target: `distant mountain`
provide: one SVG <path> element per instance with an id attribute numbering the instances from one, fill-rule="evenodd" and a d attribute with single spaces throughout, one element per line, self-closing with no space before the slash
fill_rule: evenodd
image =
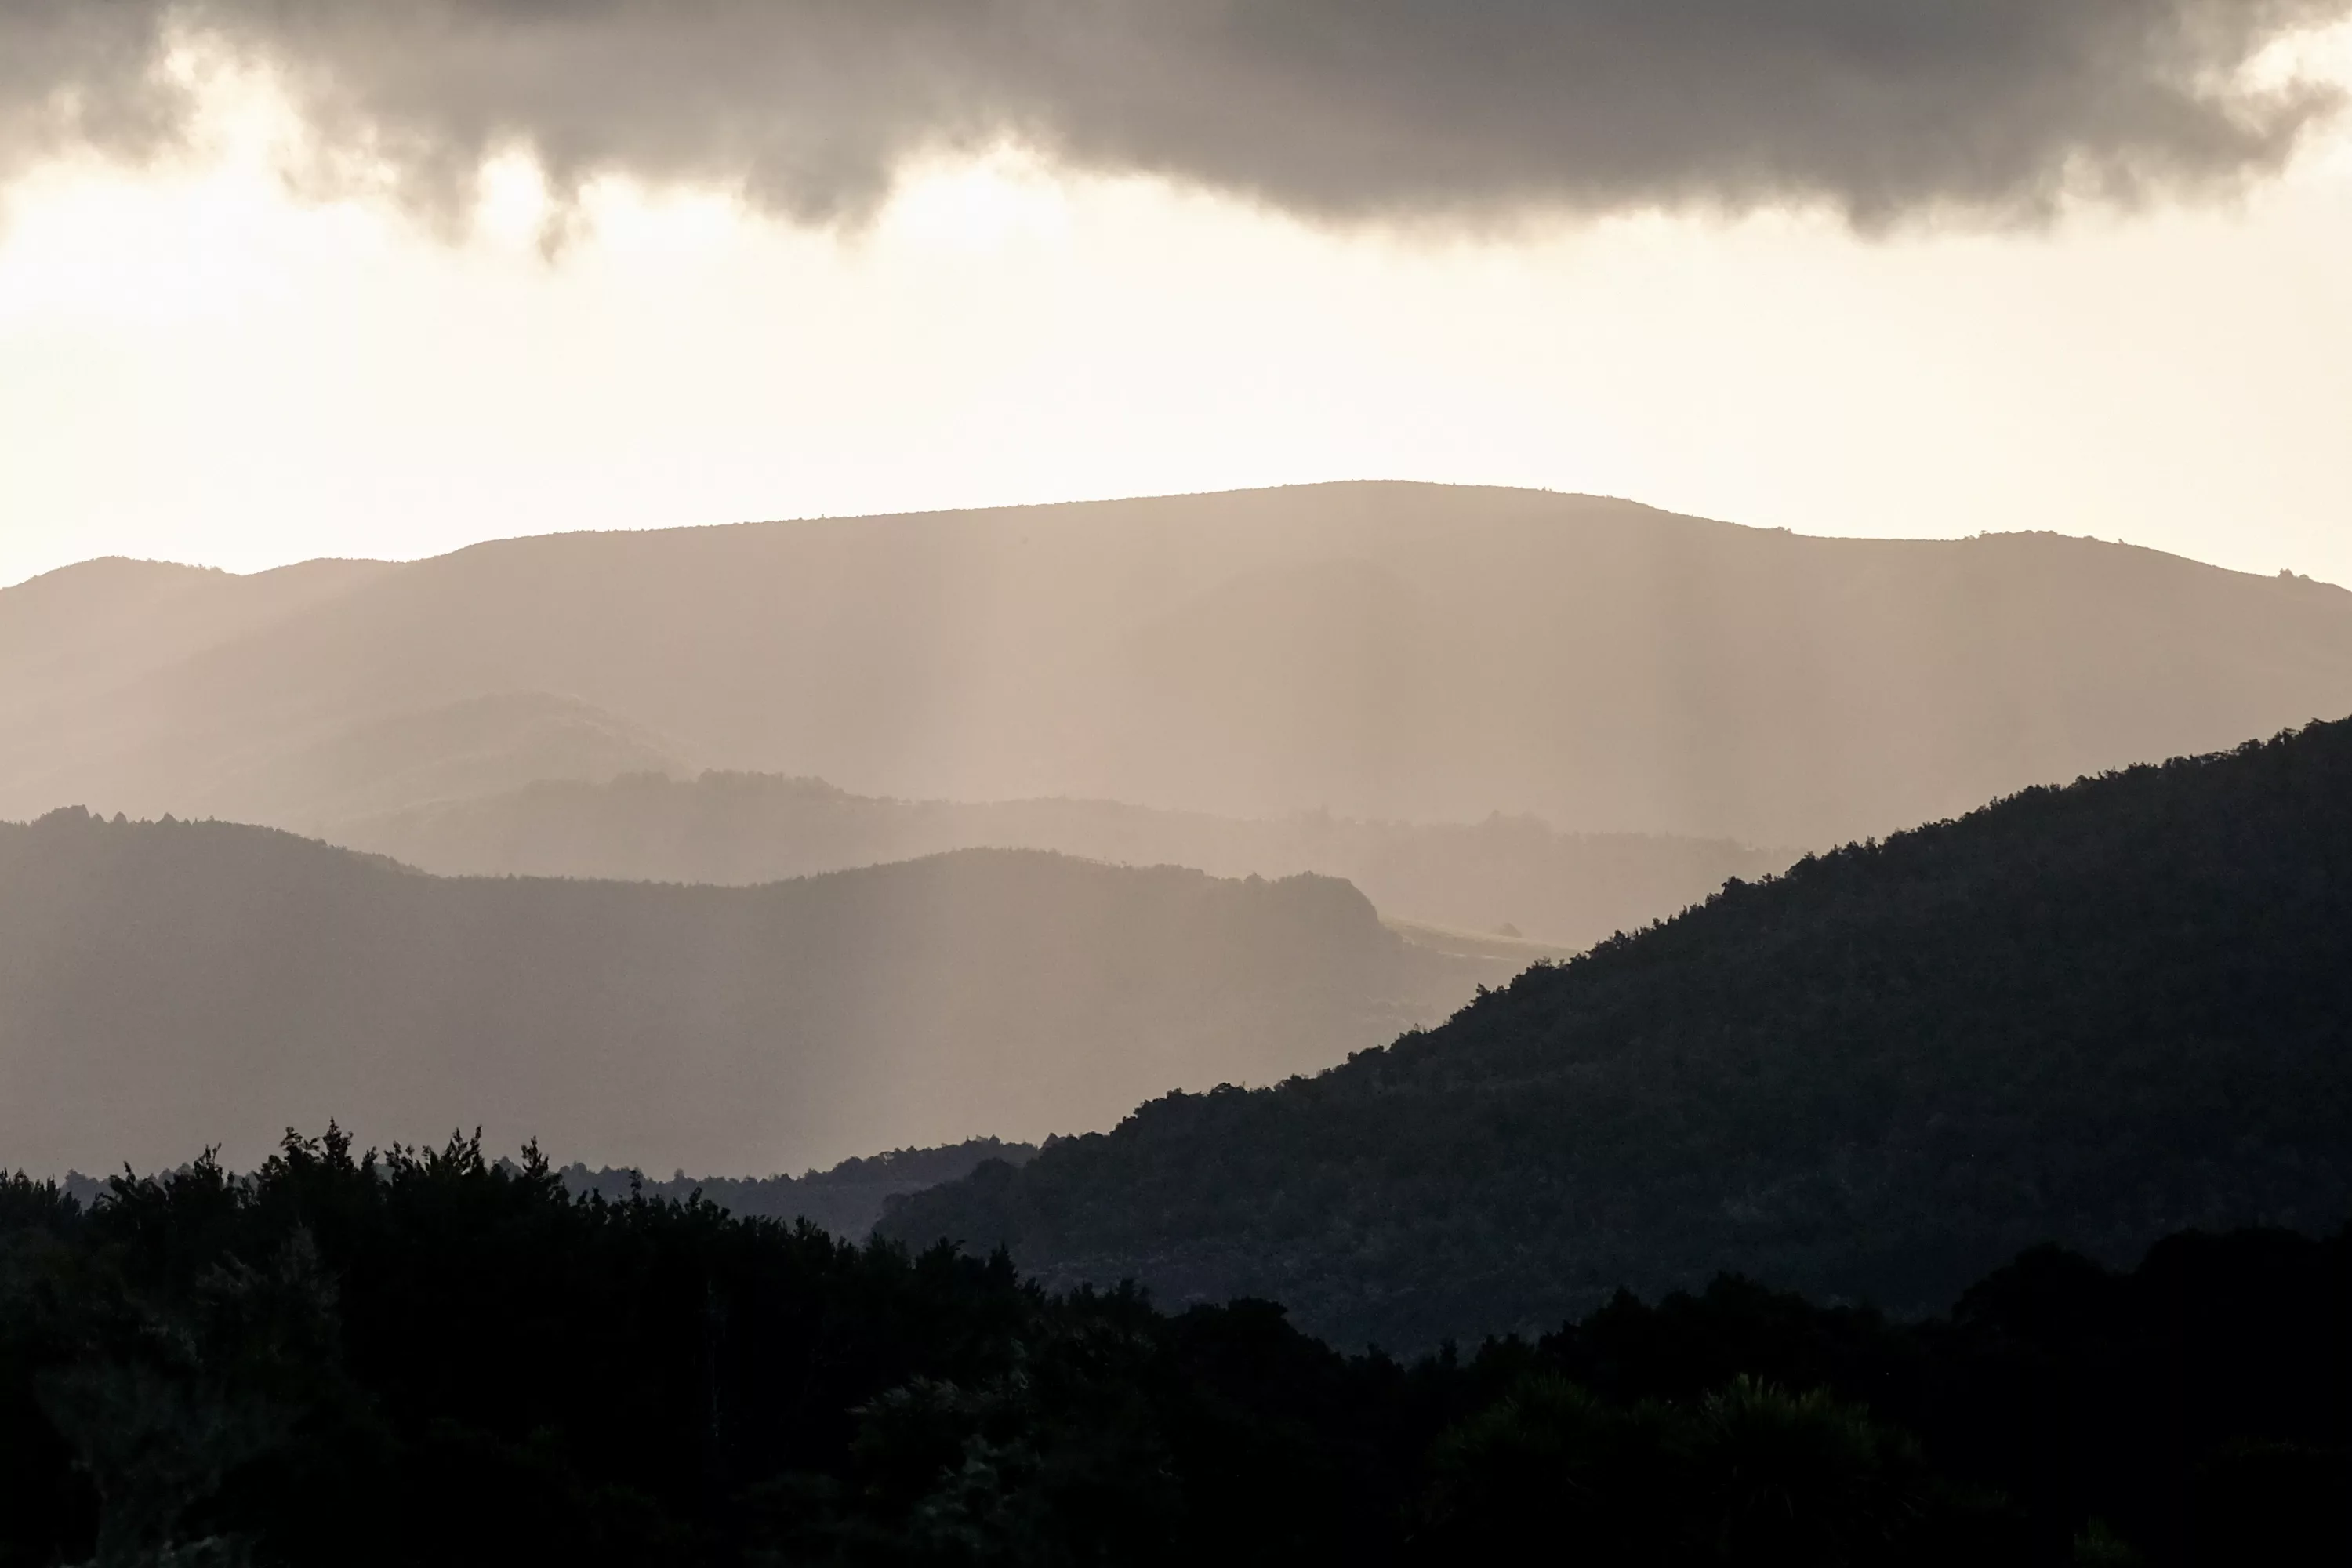
<path id="1" fill-rule="evenodd" d="M 214 569 L 109 557 L 62 569 L 0 592 L 0 709 L 14 721 L 50 704 L 107 692 L 182 661 L 192 652 L 247 637 L 400 571 L 382 562 L 321 560 L 241 577 Z"/>
<path id="2" fill-rule="evenodd" d="M 330 838 L 443 874 L 548 875 L 729 884 L 779 879 L 971 847 L 1034 847 L 1130 865 L 1178 864 L 1228 877 L 1318 872 L 1350 880 L 1388 916 L 1575 947 L 1678 911 L 1736 876 L 1753 877 L 1785 868 L 1794 853 L 1753 849 L 1730 841 L 1635 835 L 1559 835 L 1536 819 L 1493 816 L 1475 826 L 1361 822 L 1318 813 L 1255 821 L 1150 809 L 1108 802 L 1049 799 L 974 805 L 859 797 L 816 780 L 709 772 L 690 782 L 637 773 L 606 783 L 551 779 L 501 795 L 448 802 L 331 827 Z"/>
<path id="3" fill-rule="evenodd" d="M 1086 1130 L 1167 1087 L 1267 1081 L 1324 1066 L 1452 1009 L 1510 967 L 1408 945 L 1349 885 L 1326 878 L 1229 881 L 1179 868 L 1125 869 L 1039 853 L 976 851 L 749 889 L 526 879 L 445 879 L 270 830 L 210 823 L 112 824 L 75 811 L 0 829 L 0 1166 L 57 1171 L 159 1161 L 211 1142 L 247 1159 L 288 1128 L 341 1119 L 369 1141 L 436 1139 L 477 1124 L 505 1147 L 534 1136 L 614 1165 L 775 1172 L 827 1163 L 860 1151 Z"/>
<path id="4" fill-rule="evenodd" d="M 668 1179 L 650 1178 L 635 1169 L 607 1167 L 593 1170 L 575 1163 L 558 1173 L 567 1191 L 576 1194 L 594 1193 L 617 1202 L 640 1194 L 645 1199 L 684 1203 L 697 1195 L 740 1218 L 804 1219 L 840 1238 L 862 1241 L 895 1200 L 969 1174 L 981 1163 L 992 1160 L 1017 1166 L 1035 1155 L 1036 1146 L 986 1137 L 940 1148 L 898 1150 L 845 1161 L 828 1170 L 764 1177 L 694 1177 L 680 1170 Z M 94 1184 L 77 1192 L 69 1181 L 67 1188 L 86 1202 Z"/>
<path id="5" fill-rule="evenodd" d="M 1924 1310 L 2016 1247 L 2050 1239 L 2122 1260 L 2168 1229 L 2256 1223 L 2331 1231 L 2352 1215 L 2352 722 L 2335 722 L 2223 754 L 2026 792 L 1965 817 L 1801 862 L 1779 879 L 1736 885 L 1670 923 L 1519 977 L 1436 1028 L 1290 1085 L 1156 1100 L 1117 1128 L 909 1199 L 883 1226 L 906 1239 L 1011 1243 L 1016 1260 L 1052 1282 L 1137 1277 L 1173 1301 L 1260 1294 L 1287 1302 L 1313 1330 L 1398 1346 L 1554 1322 L 1623 1286 L 1648 1293 L 1736 1269 L 1781 1287 Z"/>
<path id="6" fill-rule="evenodd" d="M 945 514 L 508 540 L 413 564 L 321 563 L 249 579 L 131 563 L 94 563 L 0 592 L 0 813 L 27 816 L 67 800 L 136 814 L 218 815 L 310 830 L 546 776 L 595 779 L 650 767 L 815 773 L 864 795 L 985 801 L 1055 795 L 1283 818 L 1324 807 L 1343 818 L 1470 822 L 1528 814 L 1571 831 L 1661 832 L 1815 847 L 1963 811 L 1995 794 L 2352 711 L 2352 593 L 2296 579 L 2256 578 L 2125 546 L 2045 534 L 1944 542 L 1820 539 L 1660 513 L 1627 502 L 1503 489 L 1379 483 Z M 335 766 L 352 746 L 398 785 L 355 795 Z M 547 740 L 554 708 L 604 740 Z M 483 733 L 484 700 L 507 710 L 505 743 Z"/>

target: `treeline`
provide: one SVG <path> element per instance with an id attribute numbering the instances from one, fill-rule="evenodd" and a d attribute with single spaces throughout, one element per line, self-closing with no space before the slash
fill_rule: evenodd
<path id="1" fill-rule="evenodd" d="M 844 1244 L 810 1226 L 727 1215 L 710 1205 L 570 1194 L 545 1160 L 487 1161 L 476 1142 L 361 1157 L 332 1130 L 239 1179 L 206 1159 L 164 1179 L 120 1179 L 88 1209 L 47 1183 L 0 1183 L 0 1563 L 1434 1563 L 1545 1558 L 1646 1564 L 2201 1563 L 2343 1560 L 2352 1420 L 2352 1230 L 2321 1242 L 2275 1231 L 2173 1238 L 2126 1275 L 2048 1249 L 2027 1255 L 1969 1290 L 1948 1318 L 1906 1324 L 1722 1279 L 1703 1295 L 1616 1302 L 1551 1334 L 1414 1361 L 1339 1353 L 1291 1328 L 1278 1306 L 1247 1300 L 1164 1314 L 1131 1290 L 1047 1295 L 996 1258 Z"/>

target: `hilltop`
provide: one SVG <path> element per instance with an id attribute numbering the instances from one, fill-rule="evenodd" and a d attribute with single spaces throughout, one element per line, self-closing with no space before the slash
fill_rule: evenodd
<path id="1" fill-rule="evenodd" d="M 2001 793 L 2352 711 L 2352 593 L 2297 579 L 2255 577 L 2115 543 L 2031 533 L 1926 542 L 1814 538 L 1550 492 L 1381 482 L 1061 506 L 511 539 L 414 563 L 319 563 L 247 579 L 137 563 L 92 563 L 0 592 L 0 815 L 30 816 L 71 800 L 134 815 L 215 816 L 326 834 L 338 824 L 551 779 L 715 769 L 822 776 L 858 795 L 972 801 L 1066 795 L 1256 818 L 1319 809 L 1361 820 L 1466 822 L 1530 814 L 1564 831 L 1669 833 L 1812 848 L 1956 813 Z"/>

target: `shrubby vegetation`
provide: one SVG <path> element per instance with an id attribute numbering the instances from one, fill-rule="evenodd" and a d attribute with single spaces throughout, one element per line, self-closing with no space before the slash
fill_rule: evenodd
<path id="1" fill-rule="evenodd" d="M 1018 1264 L 1055 1285 L 1136 1277 L 1172 1301 L 1259 1294 L 1288 1301 L 1304 1325 L 1344 1343 L 1420 1347 L 1494 1330 L 1534 1331 L 1594 1307 L 1622 1284 L 1650 1293 L 1696 1285 L 1725 1267 L 1816 1295 L 1927 1312 L 2020 1247 L 2052 1238 L 2120 1263 L 2170 1229 L 2271 1224 L 2322 1231 L 2352 1212 L 2352 721 L 2210 756 L 2030 791 L 1957 820 L 1805 860 L 1777 879 L 1729 885 L 1700 909 L 1486 994 L 1443 1026 L 1272 1089 L 1171 1096 L 1147 1105 L 1112 1132 L 1061 1142 L 1017 1172 L 997 1166 L 909 1200 L 881 1228 L 909 1242 L 1008 1243 Z"/>
<path id="2" fill-rule="evenodd" d="M 1330 1350 L 1260 1301 L 1161 1312 L 1131 1290 L 1048 1295 L 995 1258 L 843 1244 L 818 1231 L 686 1203 L 570 1194 L 546 1161 L 487 1162 L 475 1142 L 362 1157 L 332 1131 L 236 1179 L 207 1159 L 163 1179 L 120 1179 L 88 1210 L 46 1183 L 0 1183 L 0 1563 L 1444 1563 L 1558 1557 L 1614 1564 L 2341 1561 L 2346 1488 L 2352 1231 L 2321 1242 L 2276 1232 L 2175 1238 L 2124 1276 L 2055 1250 L 2030 1253 L 1970 1290 L 1951 1317 L 1908 1325 L 1721 1279 L 1703 1295 L 1614 1302 L 1552 1333 L 1412 1362 Z"/>

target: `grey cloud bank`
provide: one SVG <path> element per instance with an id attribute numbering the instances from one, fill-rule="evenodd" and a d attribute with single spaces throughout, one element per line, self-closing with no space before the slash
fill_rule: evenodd
<path id="1" fill-rule="evenodd" d="M 2252 84 L 2244 67 L 2278 38 L 2352 15 L 2352 0 L 0 0 L 0 174 L 74 144 L 135 160 L 174 143 L 192 105 L 158 68 L 175 45 L 197 40 L 276 70 L 314 128 L 329 163 L 356 155 L 419 205 L 454 210 L 485 155 L 528 145 L 563 193 L 604 173 L 730 187 L 796 220 L 834 221 L 871 208 L 911 155 L 1019 142 L 1081 168 L 1154 174 L 1245 195 L 1316 219 L 1482 219 L 1520 211 L 1821 204 L 1867 227 L 1927 215 L 2030 220 L 2072 195 L 2122 202 L 2229 188 L 2279 166 L 2341 95 L 2325 83 Z"/>

